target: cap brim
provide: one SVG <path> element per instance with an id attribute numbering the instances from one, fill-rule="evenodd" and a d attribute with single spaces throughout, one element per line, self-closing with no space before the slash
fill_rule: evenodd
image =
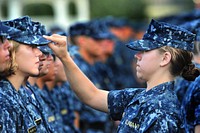
<path id="1" fill-rule="evenodd" d="M 37 45 L 37 46 L 49 44 L 51 41 L 50 41 L 46 39 L 40 35 L 32 35 L 28 36 L 27 35 L 23 36 L 19 37 L 20 36 L 16 37 L 11 38 L 13 37 L 10 38 L 10 39 L 16 41 L 20 43 L 32 45 Z"/>
<path id="2" fill-rule="evenodd" d="M 155 44 L 151 41 L 147 40 L 137 40 L 139 41 L 134 41 L 127 44 L 126 45 L 127 47 L 133 50 L 138 51 L 145 51 L 152 50 L 158 48 L 159 48 L 159 45 L 161 48 L 161 45 Z"/>

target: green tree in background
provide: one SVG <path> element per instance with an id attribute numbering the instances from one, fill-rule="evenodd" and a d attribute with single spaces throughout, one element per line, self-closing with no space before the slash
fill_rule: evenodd
<path id="1" fill-rule="evenodd" d="M 139 20 L 146 18 L 145 14 L 145 10 L 144 10 L 146 6 L 144 2 L 141 0 L 90 0 L 90 2 L 91 18 L 93 18 L 102 17 L 110 15 L 117 17 L 125 17 L 130 19 Z"/>
<path id="2" fill-rule="evenodd" d="M 90 12 L 91 18 L 93 18 L 102 17 L 110 15 L 117 17 L 125 17 L 134 20 L 144 20 L 149 19 L 146 13 L 146 8 L 150 5 L 147 5 L 153 1 L 151 0 L 90 0 L 90 8 L 91 14 Z M 194 9 L 194 4 L 192 0 L 170 0 L 156 1 L 156 0 L 152 2 L 154 6 L 158 5 L 162 5 L 164 3 L 165 5 L 169 5 L 169 11 L 170 9 L 170 4 L 173 5 L 177 6 L 180 10 L 177 11 L 179 12 L 174 12 L 174 14 L 181 12 L 189 11 L 193 9 Z"/>

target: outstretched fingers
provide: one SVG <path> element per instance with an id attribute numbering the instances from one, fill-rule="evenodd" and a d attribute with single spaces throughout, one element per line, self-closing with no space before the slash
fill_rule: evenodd
<path id="1" fill-rule="evenodd" d="M 53 34 L 52 36 L 48 36 L 44 35 L 43 37 L 53 42 L 55 45 L 60 46 L 65 46 L 67 42 L 67 37 L 66 36 L 62 36 L 57 34 Z"/>
<path id="2" fill-rule="evenodd" d="M 67 38 L 66 36 L 62 36 L 57 34 L 53 34 L 52 36 L 46 36 L 44 35 L 43 37 L 51 41 L 53 41 L 47 45 L 53 50 L 54 54 L 58 56 L 58 57 L 62 57 L 62 56 L 66 55 L 67 51 Z"/>

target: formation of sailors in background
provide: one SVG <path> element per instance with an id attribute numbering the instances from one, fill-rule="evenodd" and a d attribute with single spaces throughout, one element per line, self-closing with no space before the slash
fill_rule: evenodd
<path id="1" fill-rule="evenodd" d="M 0 132 L 5 133 L 23 133 L 27 132 L 50 133 L 88 133 L 137 132 L 184 132 L 191 133 L 200 131 L 200 89 L 199 87 L 200 73 L 198 69 L 200 66 L 200 10 L 195 10 L 188 13 L 158 19 L 158 21 L 152 20 L 149 26 L 132 23 L 126 19 L 108 17 L 92 20 L 88 22 L 78 22 L 70 26 L 67 30 L 56 27 L 52 27 L 49 32 L 46 31 L 45 26 L 38 22 L 33 21 L 29 16 L 25 16 L 10 20 L 0 22 L 0 89 Z M 185 51 L 189 51 L 193 53 L 193 57 L 182 52 L 183 57 L 177 57 L 172 64 L 176 64 L 176 68 L 171 68 L 173 76 L 176 76 L 175 81 L 163 82 L 152 87 L 153 92 L 146 90 L 150 89 L 146 78 L 142 80 L 138 78 L 138 62 L 143 54 L 165 46 L 168 46 Z M 66 51 L 70 56 L 74 62 L 95 87 L 107 92 L 108 102 L 104 107 L 108 107 L 108 113 L 100 108 L 82 101 L 82 97 L 74 88 L 84 88 L 84 84 L 77 82 L 75 84 L 68 80 L 67 66 L 61 57 L 61 53 L 57 53 L 55 49 L 59 49 L 62 46 L 57 46 L 56 39 L 62 38 L 63 36 L 67 36 L 67 41 L 62 43 L 67 43 Z M 183 64 L 177 65 L 178 58 L 183 58 Z M 53 43 L 56 47 L 54 50 L 47 45 Z M 43 36 L 45 35 L 53 36 L 54 41 Z M 164 77 L 164 73 L 162 78 L 158 76 L 157 82 Z M 72 77 L 78 79 L 75 73 Z M 161 93 L 166 96 L 156 94 Z M 154 60 L 148 64 L 154 63 Z M 162 114 L 166 114 L 165 118 Z"/>

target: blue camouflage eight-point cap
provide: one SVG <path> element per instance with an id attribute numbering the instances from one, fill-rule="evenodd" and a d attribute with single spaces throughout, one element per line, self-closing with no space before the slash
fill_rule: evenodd
<path id="1" fill-rule="evenodd" d="M 51 42 L 43 37 L 46 33 L 45 26 L 38 22 L 31 21 L 31 18 L 28 16 L 24 16 L 19 18 L 7 21 L 3 21 L 3 24 L 17 29 L 20 30 L 20 33 L 11 36 L 10 35 L 8 39 L 16 41 L 20 43 L 34 45 L 44 45 L 49 43 Z M 12 31 L 8 33 L 11 34 L 12 34 Z"/>
<path id="2" fill-rule="evenodd" d="M 144 51 L 151 50 L 165 46 L 169 46 L 174 48 L 178 48 L 183 50 L 192 51 L 194 47 L 194 44 L 195 34 L 194 34 L 187 30 L 183 28 L 177 26 L 162 22 L 159 22 L 152 19 L 151 23 L 150 23 L 148 28 L 145 34 L 144 35 L 142 40 L 135 41 L 130 43 L 126 44 L 128 48 L 133 49 L 131 50 Z"/>
<path id="3" fill-rule="evenodd" d="M 75 36 L 79 36 L 84 34 L 84 30 L 88 28 L 87 27 L 86 22 L 80 22 L 75 24 L 71 26 L 70 25 L 69 31 L 68 31 L 70 36 L 74 37 Z"/>
<path id="4" fill-rule="evenodd" d="M 74 36 L 79 36 L 81 35 L 88 36 L 94 39 L 113 39 L 116 37 L 110 32 L 109 31 L 105 25 L 99 21 L 97 20 L 92 20 L 94 21 L 79 23 L 77 23 L 73 25 L 69 28 L 69 35 L 73 37 Z"/>
<path id="5" fill-rule="evenodd" d="M 93 20 L 88 23 L 88 29 L 89 31 L 87 35 L 95 39 L 101 39 L 99 40 L 104 39 L 110 39 L 112 40 L 116 38 L 109 30 L 107 26 L 101 21 L 97 19 L 98 20 Z"/>
<path id="6" fill-rule="evenodd" d="M 8 35 L 12 36 L 12 35 L 20 33 L 20 30 L 18 30 L 15 28 L 4 25 L 3 24 L 0 20 L 0 36 L 8 36 Z M 10 34 L 11 33 L 13 34 Z"/>

